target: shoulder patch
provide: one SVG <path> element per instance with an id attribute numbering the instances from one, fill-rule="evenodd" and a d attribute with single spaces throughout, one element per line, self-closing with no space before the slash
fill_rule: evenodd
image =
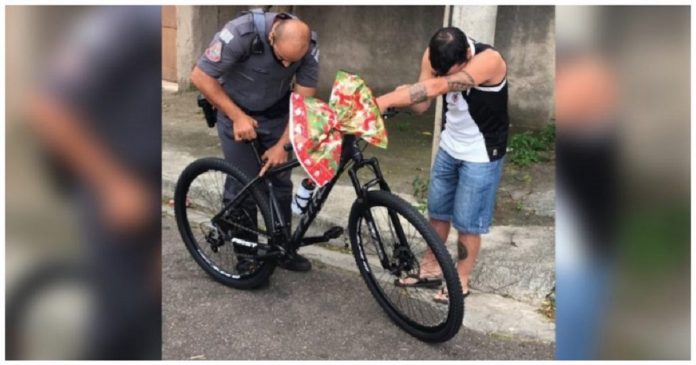
<path id="1" fill-rule="evenodd" d="M 205 55 L 207 59 L 213 62 L 219 62 L 221 59 L 222 47 L 222 43 L 220 40 L 216 40 L 205 50 Z"/>
<path id="2" fill-rule="evenodd" d="M 223 29 L 220 33 L 219 38 L 226 44 L 228 44 L 234 37 L 234 36 L 227 28 L 223 28 Z"/>
<path id="3" fill-rule="evenodd" d="M 319 62 L 319 56 L 320 52 L 318 48 L 319 47 L 313 47 L 311 51 L 311 55 L 315 60 L 318 64 Z"/>

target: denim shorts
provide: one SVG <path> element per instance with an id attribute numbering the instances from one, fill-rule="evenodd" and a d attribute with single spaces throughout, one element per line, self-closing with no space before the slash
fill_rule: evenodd
<path id="1" fill-rule="evenodd" d="M 501 176 L 504 158 L 491 162 L 470 162 L 456 159 L 440 148 L 437 154 L 431 173 L 428 196 L 428 210 L 430 218 L 450 222 L 460 233 L 479 234 L 488 233 L 490 227 L 495 206 L 496 193 Z"/>

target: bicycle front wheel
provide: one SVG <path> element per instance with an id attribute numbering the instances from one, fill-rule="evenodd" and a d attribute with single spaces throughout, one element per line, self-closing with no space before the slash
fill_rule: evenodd
<path id="1" fill-rule="evenodd" d="M 408 333 L 426 342 L 444 342 L 456 335 L 462 324 L 464 310 L 461 284 L 450 255 L 432 227 L 418 211 L 408 203 L 394 194 L 383 191 L 369 191 L 365 200 L 358 201 L 353 205 L 349 220 L 349 231 L 353 254 L 362 276 L 373 296 L 394 322 Z M 423 264 L 427 261 L 430 270 L 439 266 L 442 284 L 449 294 L 449 301 L 445 304 L 435 302 L 434 297 L 439 288 L 426 285 L 411 285 L 424 275 L 425 270 Z"/>

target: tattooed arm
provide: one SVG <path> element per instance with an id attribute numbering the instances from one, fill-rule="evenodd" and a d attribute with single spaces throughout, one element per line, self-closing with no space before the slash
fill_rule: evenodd
<path id="1" fill-rule="evenodd" d="M 435 77 L 435 73 L 431 66 L 429 54 L 429 48 L 426 48 L 422 57 L 421 64 L 421 68 L 419 77 L 418 82 L 423 82 L 427 80 L 433 79 Z M 431 104 L 431 98 L 423 102 L 414 104 L 409 107 L 417 114 L 422 114 L 430 108 Z M 409 87 L 412 85 L 408 85 Z"/>
<path id="2" fill-rule="evenodd" d="M 428 103 L 435 97 L 454 91 L 463 91 L 478 85 L 493 82 L 499 82 L 505 77 L 506 69 L 505 63 L 498 52 L 492 50 L 488 50 L 476 55 L 471 59 L 462 71 L 443 77 L 430 78 L 408 86 L 403 86 L 392 92 L 381 96 L 376 100 L 381 110 L 385 110 L 389 107 L 402 107 Z"/>
<path id="3" fill-rule="evenodd" d="M 455 74 L 451 75 L 445 76 L 446 81 L 447 79 L 448 90 L 447 92 L 459 91 L 459 92 L 467 90 L 476 85 L 476 84 L 472 76 L 465 69 Z"/>
<path id="4" fill-rule="evenodd" d="M 432 98 L 447 92 L 447 82 L 444 78 L 438 77 L 432 79 L 410 85 L 402 86 L 391 92 L 377 98 L 377 103 L 382 111 L 390 107 L 404 107 L 422 103 L 429 103 Z"/>

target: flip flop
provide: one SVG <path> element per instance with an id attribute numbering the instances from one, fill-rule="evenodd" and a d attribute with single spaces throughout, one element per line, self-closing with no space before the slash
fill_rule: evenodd
<path id="1" fill-rule="evenodd" d="M 446 288 L 442 288 L 433 298 L 433 299 L 436 303 L 445 304 L 449 304 L 449 297 Z M 464 300 L 471 293 L 470 290 L 465 293 L 462 294 Z"/>
<path id="2" fill-rule="evenodd" d="M 409 276 L 405 278 L 394 279 L 394 285 L 398 287 L 404 287 L 427 288 L 431 288 L 431 289 L 440 287 L 442 283 L 442 277 L 424 277 L 420 278 Z M 404 279 L 415 279 L 415 282 L 405 282 Z"/>

